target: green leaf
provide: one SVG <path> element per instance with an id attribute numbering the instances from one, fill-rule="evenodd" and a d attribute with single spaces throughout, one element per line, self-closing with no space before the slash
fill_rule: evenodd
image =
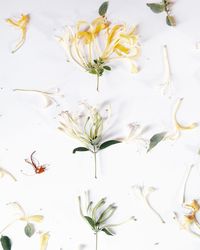
<path id="1" fill-rule="evenodd" d="M 78 150 L 78 152 L 89 151 L 89 149 L 84 147 L 78 147 L 74 149 L 73 152 L 74 153 L 76 153 Z"/>
<path id="2" fill-rule="evenodd" d="M 7 236 L 1 236 L 1 238 L 0 239 L 3 250 L 11 250 L 12 243 L 10 238 Z"/>
<path id="3" fill-rule="evenodd" d="M 27 224 L 24 229 L 25 234 L 29 237 L 30 237 L 35 233 L 35 229 L 34 224 L 30 223 L 27 223 Z"/>
<path id="4" fill-rule="evenodd" d="M 113 236 L 113 233 L 108 230 L 107 228 L 103 228 L 101 231 L 105 232 L 107 235 L 112 236 Z"/>
<path id="5" fill-rule="evenodd" d="M 149 147 L 147 151 L 148 152 L 153 148 L 160 142 L 163 140 L 167 132 L 163 132 L 156 134 L 151 137 Z"/>
<path id="6" fill-rule="evenodd" d="M 107 1 L 105 2 L 100 6 L 99 11 L 99 15 L 101 16 L 105 16 L 106 13 L 108 8 L 109 2 Z"/>
<path id="7" fill-rule="evenodd" d="M 155 13 L 160 13 L 164 11 L 165 9 L 165 4 L 163 3 L 147 3 L 146 5 Z"/>
<path id="8" fill-rule="evenodd" d="M 95 229 L 95 224 L 94 220 L 90 217 L 88 216 L 84 216 L 84 217 L 93 229 Z"/>
<path id="9" fill-rule="evenodd" d="M 166 23 L 170 26 L 176 26 L 176 22 L 174 17 L 172 16 L 167 16 L 166 19 Z"/>
<path id="10" fill-rule="evenodd" d="M 111 69 L 111 67 L 109 66 L 103 66 L 104 69 L 110 71 Z"/>
<path id="11" fill-rule="evenodd" d="M 99 148 L 101 150 L 106 148 L 112 145 L 119 143 L 121 143 L 121 141 L 115 140 L 110 140 L 108 141 L 107 141 L 101 144 Z"/>

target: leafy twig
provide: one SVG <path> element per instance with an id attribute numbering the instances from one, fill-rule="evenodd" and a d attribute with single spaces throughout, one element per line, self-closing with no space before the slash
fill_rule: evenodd
<path id="1" fill-rule="evenodd" d="M 167 25 L 172 26 L 176 26 L 176 22 L 174 16 L 171 15 L 171 8 L 172 2 L 169 0 L 162 0 L 162 2 L 158 3 L 147 3 L 147 5 L 153 12 L 158 14 L 159 13 L 165 12 L 166 14 L 166 21 Z"/>

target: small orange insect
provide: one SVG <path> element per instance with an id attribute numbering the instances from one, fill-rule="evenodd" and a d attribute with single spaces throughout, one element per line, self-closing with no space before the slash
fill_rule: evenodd
<path id="1" fill-rule="evenodd" d="M 29 159 L 25 159 L 25 163 L 26 162 L 32 166 L 33 167 L 36 174 L 40 174 L 46 171 L 47 170 L 46 166 L 48 165 L 46 164 L 40 165 L 40 163 L 32 156 L 37 152 L 35 151 L 31 154 L 30 159 L 29 161 Z"/>

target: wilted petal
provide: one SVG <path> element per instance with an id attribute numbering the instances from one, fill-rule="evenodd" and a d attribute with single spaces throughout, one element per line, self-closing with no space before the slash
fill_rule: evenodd
<path id="1" fill-rule="evenodd" d="M 41 233 L 40 240 L 40 250 L 46 250 L 48 245 L 48 243 L 50 236 L 49 232 L 47 232 L 42 234 Z"/>

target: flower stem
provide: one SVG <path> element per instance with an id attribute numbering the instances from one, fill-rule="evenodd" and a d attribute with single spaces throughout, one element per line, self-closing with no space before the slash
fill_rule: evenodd
<path id="1" fill-rule="evenodd" d="M 98 232 L 95 233 L 95 237 L 96 245 L 95 243 L 96 247 L 95 250 L 98 250 Z"/>
<path id="2" fill-rule="evenodd" d="M 94 152 L 94 161 L 95 173 L 95 177 L 97 180 L 97 163 L 96 156 L 96 152 Z"/>
<path id="3" fill-rule="evenodd" d="M 8 228 L 12 225 L 15 223 L 13 222 L 15 222 L 19 219 L 14 219 L 14 220 L 4 227 L 0 232 L 1 235 L 7 228 Z"/>
<path id="4" fill-rule="evenodd" d="M 97 73 L 97 89 L 96 89 L 98 93 L 99 91 L 99 75 Z"/>

